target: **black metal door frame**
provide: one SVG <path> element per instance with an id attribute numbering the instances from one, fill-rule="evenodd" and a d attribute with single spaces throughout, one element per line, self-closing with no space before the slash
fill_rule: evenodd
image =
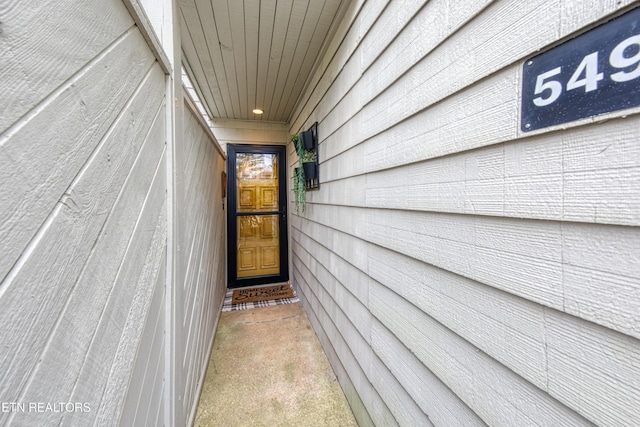
<path id="1" fill-rule="evenodd" d="M 288 263 L 287 205 L 286 174 L 286 147 L 270 145 L 229 145 L 227 147 L 227 169 L 228 173 L 227 188 L 227 206 L 228 256 L 228 286 L 232 288 L 264 284 L 285 282 L 289 280 Z M 258 276 L 243 278 L 237 278 L 237 217 L 245 215 L 277 215 L 278 216 L 280 247 L 280 274 L 276 275 Z M 278 211 L 242 213 L 237 213 L 236 168 L 236 155 L 239 153 L 276 154 L 278 159 Z"/>

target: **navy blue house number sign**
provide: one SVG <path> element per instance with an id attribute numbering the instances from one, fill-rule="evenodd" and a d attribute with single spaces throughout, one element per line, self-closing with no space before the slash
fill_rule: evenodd
<path id="1" fill-rule="evenodd" d="M 619 17 L 526 61 L 523 65 L 523 74 L 521 120 L 521 130 L 526 132 L 608 112 L 620 110 L 640 105 L 640 8 L 636 8 Z"/>

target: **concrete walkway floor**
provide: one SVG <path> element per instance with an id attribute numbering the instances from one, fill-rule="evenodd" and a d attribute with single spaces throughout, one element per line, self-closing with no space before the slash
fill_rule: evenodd
<path id="1" fill-rule="evenodd" d="M 300 303 L 222 313 L 219 323 L 195 419 L 196 426 L 357 426 L 349 406 L 317 338 Z"/>

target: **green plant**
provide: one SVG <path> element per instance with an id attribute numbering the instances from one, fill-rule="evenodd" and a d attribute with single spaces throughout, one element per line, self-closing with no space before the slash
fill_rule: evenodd
<path id="1" fill-rule="evenodd" d="M 308 151 L 304 149 L 299 133 L 290 137 L 291 142 L 293 142 L 298 156 L 298 167 L 294 169 L 293 183 L 293 187 L 295 199 L 296 214 L 299 214 L 301 210 L 304 214 L 306 203 L 306 182 L 303 167 L 303 163 L 314 162 L 316 159 L 316 151 Z"/>
<path id="2" fill-rule="evenodd" d="M 316 153 L 312 151 L 308 151 L 303 149 L 301 155 L 299 153 L 300 163 L 314 162 L 316 158 Z"/>
<path id="3" fill-rule="evenodd" d="M 295 201 L 296 214 L 300 214 L 300 209 L 304 214 L 306 203 L 306 183 L 303 170 L 300 166 L 299 168 L 294 168 L 293 186 Z"/>
<path id="4" fill-rule="evenodd" d="M 306 184 L 302 164 L 302 157 L 305 151 L 300 140 L 299 134 L 294 134 L 290 139 L 293 143 L 299 158 L 299 168 L 294 168 L 293 181 L 293 186 L 296 214 L 299 214 L 301 209 L 303 213 L 306 205 Z"/>

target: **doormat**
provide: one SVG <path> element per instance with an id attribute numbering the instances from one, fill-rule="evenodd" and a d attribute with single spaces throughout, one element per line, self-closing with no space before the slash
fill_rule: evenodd
<path id="1" fill-rule="evenodd" d="M 255 288 L 234 290 L 232 297 L 232 304 L 248 303 L 293 297 L 293 293 L 289 284 L 284 284 L 282 285 L 271 286 L 265 287 Z"/>
<path id="2" fill-rule="evenodd" d="M 265 307 L 288 304 L 298 303 L 299 300 L 295 292 L 290 285 L 287 283 L 270 287 L 284 287 L 286 292 L 287 287 L 291 293 L 292 297 L 276 297 L 276 299 L 272 299 L 252 302 L 246 302 L 232 303 L 234 290 L 228 289 L 226 293 L 222 310 L 223 312 L 249 309 L 254 308 Z M 252 290 L 260 290 L 266 288 L 255 288 Z"/>

